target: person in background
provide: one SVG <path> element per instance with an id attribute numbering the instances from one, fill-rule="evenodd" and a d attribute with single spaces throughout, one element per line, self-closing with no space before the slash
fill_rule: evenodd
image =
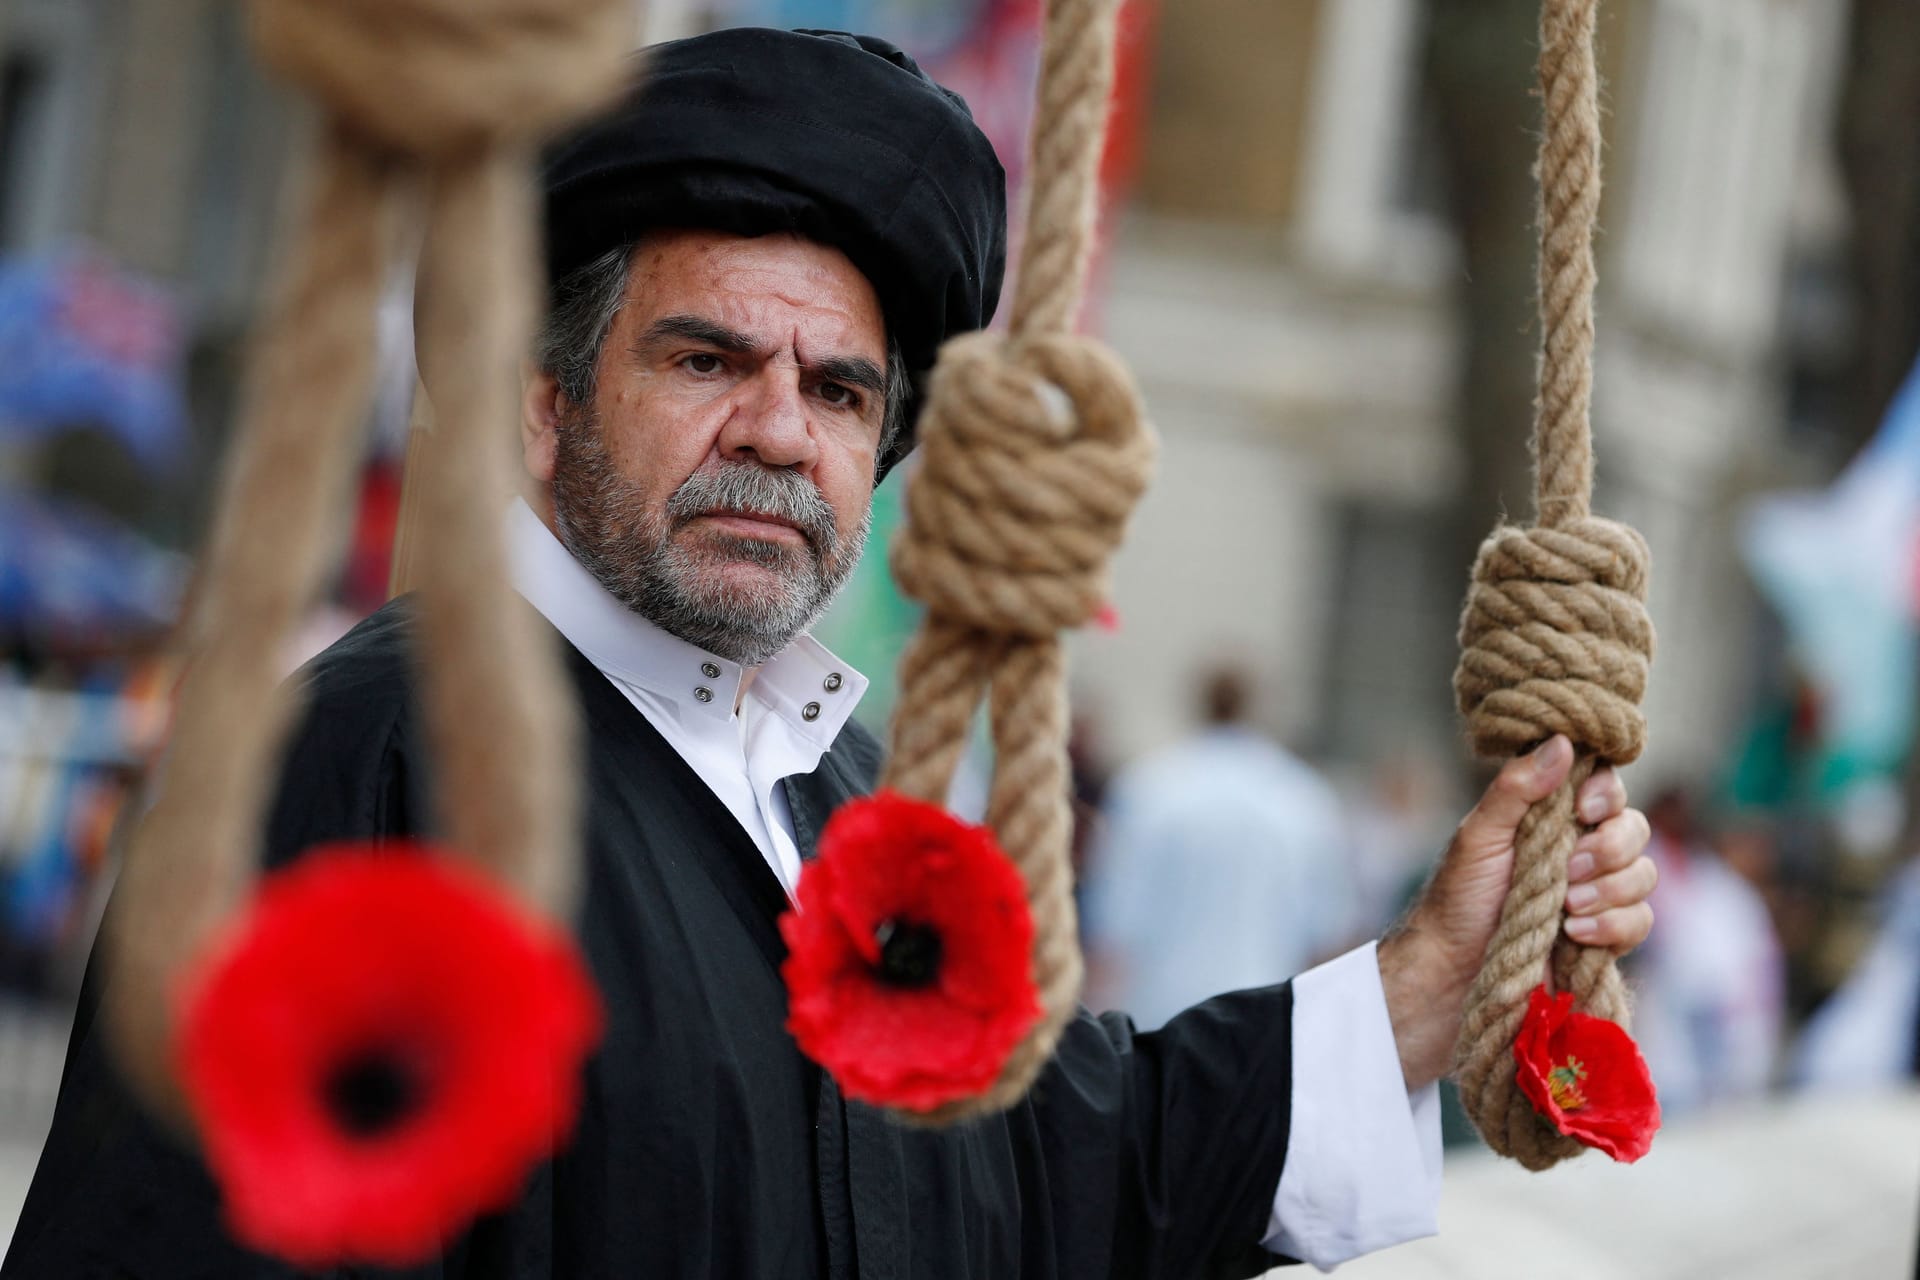
<path id="1" fill-rule="evenodd" d="M 1104 827 L 1088 859 L 1087 930 L 1101 986 L 1094 1001 L 1126 1009 L 1142 1027 L 1156 1027 L 1178 1012 L 1219 992 L 1279 982 L 1339 949 L 1354 929 L 1354 891 L 1347 864 L 1348 834 L 1336 794 L 1327 780 L 1250 723 L 1254 682 L 1239 666 L 1220 666 L 1201 681 L 1199 732 L 1121 772 L 1108 789 Z"/>
<path id="2" fill-rule="evenodd" d="M 1433 848 L 1443 847 L 1454 820 L 1452 813 L 1455 802 L 1448 785 L 1445 767 L 1434 753 L 1411 742 L 1374 760 L 1356 789 L 1343 791 L 1355 901 L 1355 920 L 1358 931 L 1372 934 L 1390 925 L 1417 895 L 1430 869 Z"/>
<path id="3" fill-rule="evenodd" d="M 1649 851 L 1660 871 L 1652 901 L 1663 926 L 1657 939 L 1639 954 L 1640 991 L 1634 1026 L 1667 1115 L 1759 1097 L 1771 1086 L 1781 1043 L 1785 1006 L 1784 957 L 1765 901 L 1759 890 L 1721 858 L 1697 817 L 1688 793 L 1674 787 L 1656 797 L 1646 811 L 1653 830 Z"/>
<path id="4" fill-rule="evenodd" d="M 1790 1070 L 1791 1082 L 1803 1088 L 1824 1091 L 1897 1087 L 1920 1076 L 1920 857 L 1910 857 L 1903 869 L 1894 875 L 1884 890 L 1884 917 L 1873 944 L 1845 983 L 1814 1013 L 1796 1044 Z"/>

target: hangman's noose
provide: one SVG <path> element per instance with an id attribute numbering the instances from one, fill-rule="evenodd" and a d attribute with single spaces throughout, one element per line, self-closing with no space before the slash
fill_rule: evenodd
<path id="1" fill-rule="evenodd" d="M 975 333 L 950 341 L 941 352 L 919 428 L 919 464 L 908 484 L 906 529 L 892 551 L 892 567 L 904 592 L 928 606 L 925 620 L 903 657 L 890 757 L 881 786 L 937 805 L 943 803 L 977 706 L 987 698 L 995 757 L 987 820 L 1024 878 L 1034 925 L 1032 971 L 1045 1011 L 985 1093 L 910 1118 L 939 1124 L 1006 1108 L 1025 1093 L 1075 1012 L 1083 974 L 1072 893 L 1065 673 L 1061 634 L 1093 619 L 1108 601 L 1108 563 L 1149 474 L 1154 448 L 1132 380 L 1106 348 L 1073 334 L 1093 238 L 1098 168 L 1109 107 L 1119 0 L 1049 0 L 1031 144 L 1024 247 L 1007 335 Z"/>
<path id="2" fill-rule="evenodd" d="M 197 954 L 254 889 L 261 824 L 297 699 L 282 683 L 284 642 L 319 593 L 348 510 L 374 358 L 374 313 L 413 188 L 423 189 L 427 237 L 420 274 L 422 364 L 453 374 L 432 389 L 441 412 L 422 476 L 418 608 L 425 705 L 447 844 L 548 920 L 567 920 L 577 877 L 571 707 L 553 644 L 506 584 L 497 503 L 511 491 L 516 379 L 538 293 L 529 147 L 619 91 L 632 16 L 623 0 L 251 0 L 253 38 L 264 61 L 317 96 L 326 112 L 303 220 L 251 360 L 246 409 L 216 520 L 168 750 L 122 874 L 109 953 L 108 1020 L 123 1066 L 145 1101 L 178 1124 L 188 1124 L 173 1052 L 179 984 Z"/>
<path id="3" fill-rule="evenodd" d="M 1543 333 L 1533 446 L 1536 472 L 1536 526 L 1497 528 L 1480 550 L 1460 628 L 1462 651 L 1454 687 L 1476 752 L 1492 759 L 1523 752 L 1556 733 L 1569 736 L 1578 754 L 1568 778 L 1551 796 L 1533 806 L 1518 829 L 1512 884 L 1482 968 L 1470 991 L 1454 1058 L 1462 1102 L 1489 1146 L 1533 1169 L 1545 1168 L 1585 1148 L 1544 1121 L 1517 1086 L 1512 1046 L 1531 992 L 1550 971 L 1555 988 L 1573 993 L 1578 1010 L 1626 1026 L 1629 1004 L 1610 949 L 1576 944 L 1561 932 L 1568 860 L 1580 830 L 1573 807 L 1579 788 L 1599 762 L 1626 764 L 1641 754 L 1646 725 L 1638 705 L 1645 691 L 1654 635 L 1644 606 L 1649 560 L 1646 543 L 1633 528 L 1590 515 L 1594 261 L 1592 239 L 1600 197 L 1601 132 L 1594 41 L 1597 0 L 1544 0 L 1539 75 L 1545 120 L 1538 162 L 1540 239 L 1539 300 Z"/>

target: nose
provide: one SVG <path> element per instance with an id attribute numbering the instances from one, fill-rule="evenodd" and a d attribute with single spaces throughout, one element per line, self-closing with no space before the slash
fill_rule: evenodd
<path id="1" fill-rule="evenodd" d="M 807 406 L 800 384 L 800 371 L 792 365 L 769 361 L 738 387 L 732 410 L 716 444 L 721 455 L 730 458 L 752 458 L 769 467 L 793 467 L 805 472 L 813 465 L 817 452 Z"/>

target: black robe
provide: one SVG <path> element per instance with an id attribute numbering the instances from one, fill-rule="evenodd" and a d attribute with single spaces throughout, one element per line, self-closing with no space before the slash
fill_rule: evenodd
<path id="1" fill-rule="evenodd" d="M 434 1264 L 406 1274 L 424 1280 L 682 1277 L 979 1280 L 1253 1276 L 1280 1260 L 1260 1248 L 1286 1151 L 1289 1124 L 1291 993 L 1286 985 L 1218 998 L 1145 1035 L 1118 1016 L 1078 1016 L 1028 1099 L 1001 1115 L 940 1132 L 903 1127 L 842 1096 L 786 1034 L 778 917 L 788 904 L 780 883 L 731 813 L 627 699 L 570 646 L 565 649 L 587 731 L 587 885 L 577 929 L 608 1011 L 605 1039 L 588 1067 L 578 1131 L 508 1210 L 483 1218 Z M 296 1273 L 228 1243 L 220 1228 L 216 1193 L 200 1163 L 140 1114 L 114 1077 L 97 1033 L 98 973 L 84 991 L 52 1131 L 1 1274 L 7 1280 L 266 1278 Z M 275 863 L 321 841 L 432 829 L 421 727 L 410 698 L 406 609 L 389 605 L 305 669 L 310 708 L 292 743 L 266 842 Z M 833 807 L 873 785 L 881 750 L 871 735 L 850 723 L 814 773 L 785 783 L 803 856 Z M 387 1275 L 349 1267 L 338 1276 Z"/>

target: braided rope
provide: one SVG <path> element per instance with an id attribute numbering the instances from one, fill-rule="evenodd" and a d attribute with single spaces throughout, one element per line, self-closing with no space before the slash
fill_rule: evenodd
<path id="1" fill-rule="evenodd" d="M 1654 633 L 1644 608 L 1649 559 L 1645 541 L 1629 527 L 1590 516 L 1594 261 L 1592 239 L 1600 198 L 1600 123 L 1594 33 L 1598 0 L 1544 0 L 1539 73 L 1546 121 L 1539 155 L 1540 231 L 1539 295 L 1543 334 L 1533 445 L 1536 473 L 1536 527 L 1498 527 L 1480 549 L 1460 629 L 1462 654 L 1454 685 L 1475 752 L 1492 759 L 1524 751 L 1556 733 L 1569 735 L 1579 753 L 1568 780 L 1526 814 L 1516 835 L 1513 880 L 1480 972 L 1470 990 L 1454 1056 L 1463 1105 L 1490 1147 L 1532 1169 L 1544 1169 L 1586 1148 L 1551 1128 L 1517 1087 L 1511 1048 L 1531 990 L 1544 980 L 1573 993 L 1579 1010 L 1626 1026 L 1629 1003 L 1610 950 L 1576 944 L 1561 931 L 1568 861 L 1579 832 L 1574 806 L 1579 787 L 1601 760 L 1623 764 L 1638 758 L 1646 727 L 1638 705 L 1645 691 Z"/>
<path id="2" fill-rule="evenodd" d="M 565 919 L 576 880 L 571 722 L 557 655 L 506 585 L 497 504 L 511 491 L 514 373 L 530 332 L 534 243 L 527 144 L 617 91 L 631 19 L 622 0 L 252 0 L 253 37 L 263 59 L 319 97 L 327 113 L 304 218 L 259 338 L 233 464 L 216 519 L 169 751 L 125 862 L 109 949 L 108 1022 L 124 1068 L 144 1100 L 181 1125 L 187 1113 L 171 1068 L 175 985 L 212 932 L 248 895 L 257 873 L 257 835 L 297 698 L 281 685 L 283 644 L 318 592 L 348 512 L 373 365 L 373 316 L 396 242 L 406 180 L 421 173 L 429 190 L 421 324 L 422 352 L 457 374 L 436 391 L 446 410 L 432 448 L 419 549 L 426 705 L 450 842 L 536 910 Z"/>
<path id="3" fill-rule="evenodd" d="M 980 701 L 987 698 L 996 758 L 987 819 L 1024 878 L 1036 930 L 1031 964 L 1044 1012 L 985 1094 L 905 1118 L 944 1125 L 1016 1103 L 1042 1069 L 1076 1007 L 1083 974 L 1072 893 L 1065 659 L 1059 633 L 1090 621 L 1109 597 L 1108 563 L 1150 472 L 1154 448 L 1137 394 L 1122 365 L 1100 345 L 1071 334 L 1087 269 L 1095 210 L 1096 178 L 1111 88 L 1118 0 L 1049 0 L 1032 141 L 1026 239 L 1007 337 L 974 333 L 943 347 L 919 429 L 921 456 L 907 493 L 908 525 L 892 551 L 892 566 L 903 591 L 927 605 L 927 616 L 903 657 L 885 788 L 942 804 Z"/>

